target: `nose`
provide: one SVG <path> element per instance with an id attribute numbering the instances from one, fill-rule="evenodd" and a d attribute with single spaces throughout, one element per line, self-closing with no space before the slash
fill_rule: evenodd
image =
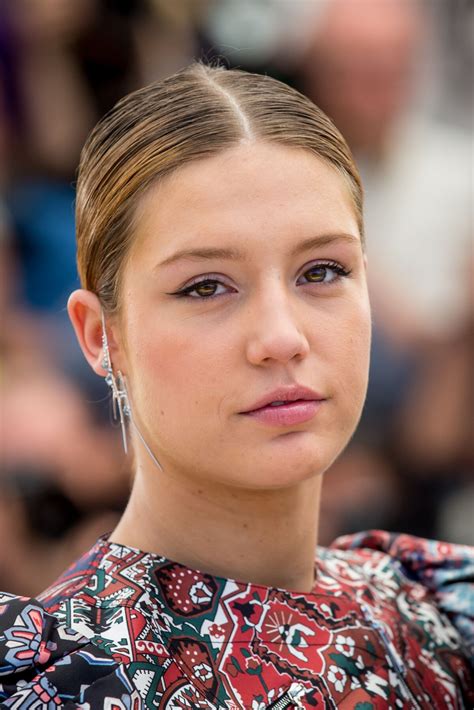
<path id="1" fill-rule="evenodd" d="M 246 352 L 248 361 L 254 365 L 265 365 L 274 362 L 286 364 L 293 359 L 303 359 L 308 353 L 310 349 L 309 342 L 304 332 L 301 320 L 298 316 L 296 305 L 290 302 L 290 296 L 281 293 L 277 295 L 273 289 L 273 294 L 268 293 L 262 297 L 249 314 L 250 323 L 246 331 L 250 334 L 247 340 Z"/>

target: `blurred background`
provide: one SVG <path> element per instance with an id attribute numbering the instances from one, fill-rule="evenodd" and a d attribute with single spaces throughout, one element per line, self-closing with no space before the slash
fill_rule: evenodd
<path id="1" fill-rule="evenodd" d="M 37 594 L 101 534 L 112 529 L 126 501 L 130 485 L 130 462 L 122 454 L 120 433 L 112 424 L 106 384 L 87 369 L 64 310 L 68 294 L 77 286 L 74 232 L 74 184 L 80 149 L 93 124 L 125 93 L 176 71 L 195 58 L 273 75 L 303 91 L 326 111 L 347 138 L 363 175 L 366 192 L 366 225 L 374 330 L 371 378 L 367 402 L 359 430 L 346 452 L 326 475 L 319 543 L 327 544 L 338 535 L 374 526 L 474 545 L 473 411 L 472 353 L 474 344 L 472 283 L 473 265 L 472 157 L 474 5 L 466 0 L 82 0 L 0 0 L 0 589 L 23 594 Z"/>

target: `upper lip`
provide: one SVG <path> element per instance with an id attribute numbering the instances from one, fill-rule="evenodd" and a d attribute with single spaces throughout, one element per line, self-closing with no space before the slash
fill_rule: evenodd
<path id="1" fill-rule="evenodd" d="M 311 389 L 300 385 L 293 385 L 289 386 L 282 386 L 266 394 L 241 413 L 247 413 L 264 407 L 269 405 L 273 402 L 281 401 L 284 402 L 293 402 L 297 400 L 323 400 L 324 397 Z"/>

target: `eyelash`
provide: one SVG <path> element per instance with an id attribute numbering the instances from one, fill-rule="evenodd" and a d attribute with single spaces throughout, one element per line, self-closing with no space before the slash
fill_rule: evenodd
<path id="1" fill-rule="evenodd" d="M 184 298 L 191 298 L 195 300 L 208 300 L 219 297 L 225 294 L 211 294 L 207 296 L 198 295 L 194 296 L 189 295 L 199 287 L 205 285 L 212 285 L 216 284 L 226 286 L 218 279 L 207 276 L 198 280 L 191 284 L 175 292 L 169 293 L 168 295 Z M 327 286 L 338 281 L 342 278 L 350 276 L 352 270 L 347 270 L 340 263 L 333 261 L 327 261 L 323 262 L 317 262 L 303 272 L 303 276 L 312 271 L 320 269 L 332 270 L 337 275 L 328 282 L 318 281 L 308 281 L 305 283 Z"/>

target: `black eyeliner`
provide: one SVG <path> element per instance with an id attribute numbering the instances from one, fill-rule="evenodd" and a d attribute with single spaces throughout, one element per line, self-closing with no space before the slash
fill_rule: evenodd
<path id="1" fill-rule="evenodd" d="M 182 298 L 187 296 L 200 286 L 210 284 L 226 285 L 217 279 L 210 278 L 206 278 L 200 281 L 197 281 L 183 288 L 173 292 L 166 292 L 166 295 Z M 345 268 L 338 262 L 329 260 L 327 261 L 318 261 L 304 270 L 301 275 L 303 275 L 312 269 L 321 268 L 328 268 L 333 270 L 339 276 L 346 277 L 351 275 L 352 271 Z M 205 300 L 214 298 L 216 294 L 211 294 L 207 296 L 201 296 L 194 300 Z"/>

